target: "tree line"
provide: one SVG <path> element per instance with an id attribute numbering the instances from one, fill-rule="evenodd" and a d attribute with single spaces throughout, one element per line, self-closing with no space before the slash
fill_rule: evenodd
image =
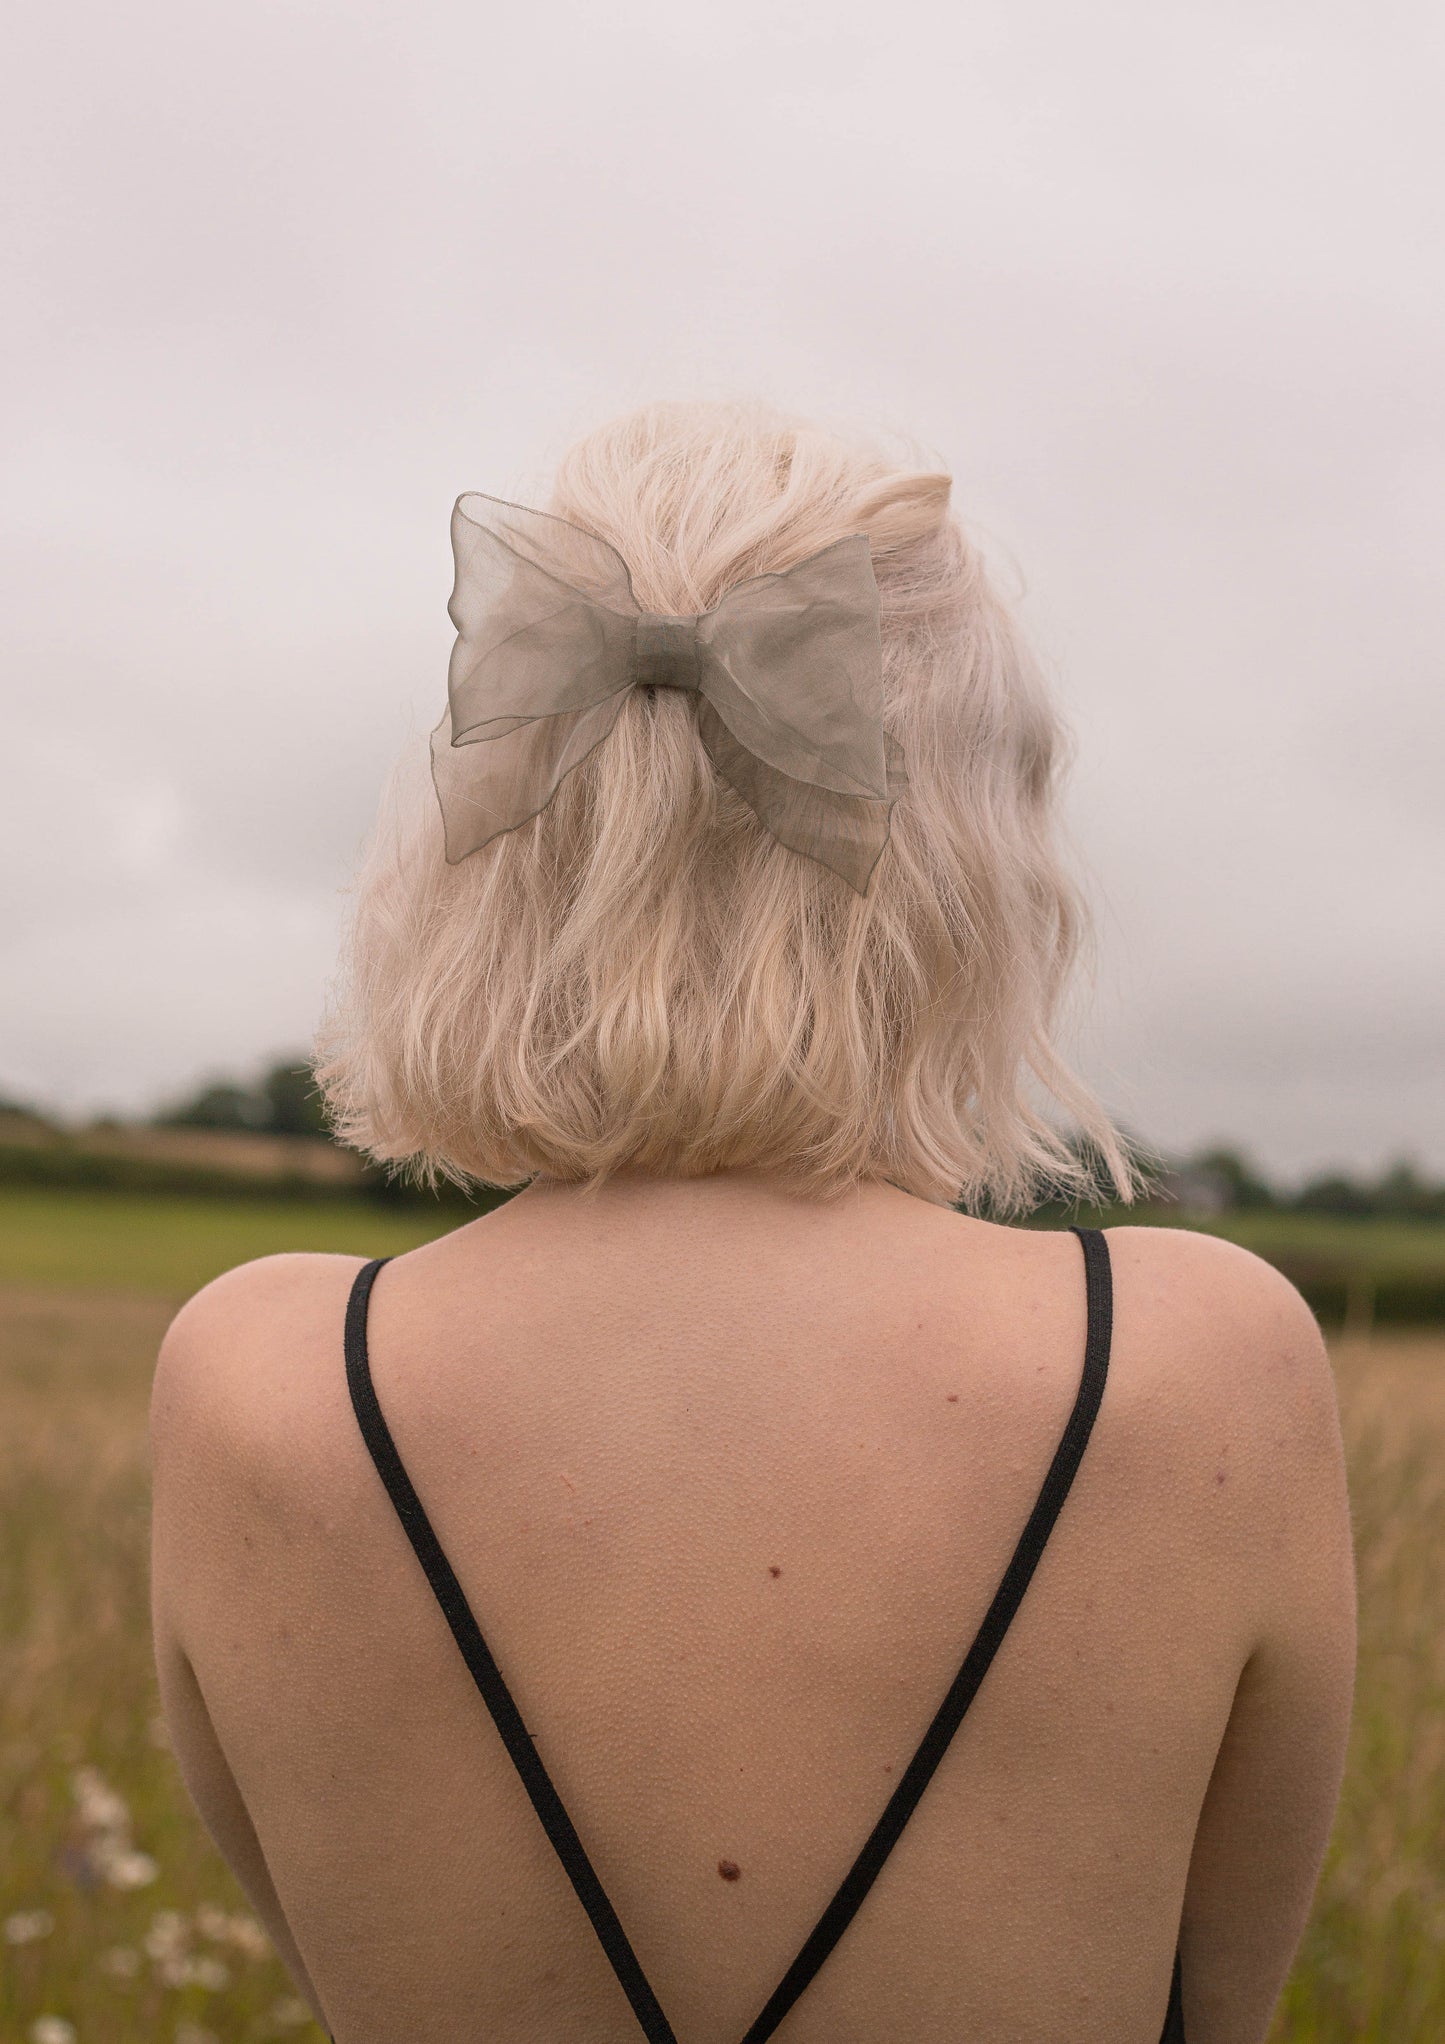
<path id="1" fill-rule="evenodd" d="M 1241 1147 L 1211 1146 L 1153 1170 L 1155 1200 L 1217 1212 L 1288 1211 L 1344 1218 L 1445 1219 L 1445 1183 L 1429 1179 L 1408 1159 L 1399 1159 L 1374 1176 L 1337 1171 L 1315 1174 L 1293 1189 L 1272 1181 Z M 309 1066 L 300 1057 L 273 1063 L 251 1084 L 228 1078 L 212 1081 L 154 1116 L 155 1125 L 329 1137 L 325 1110 Z"/>

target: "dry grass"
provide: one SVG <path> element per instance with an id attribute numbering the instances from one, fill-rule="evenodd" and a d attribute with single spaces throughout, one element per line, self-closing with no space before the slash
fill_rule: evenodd
<path id="1" fill-rule="evenodd" d="M 10 1288 L 0 1295 L 0 1924 L 12 1940 L 0 1944 L 0 2038 L 57 2043 L 121 2044 L 240 2044 L 287 2036 L 320 2044 L 189 1807 L 161 1738 L 146 1626 L 146 1394 L 157 1342 L 170 1310 L 165 1301 L 128 1295 Z M 1361 1658 L 1350 1770 L 1314 1914 L 1271 2044 L 1434 2044 L 1445 2037 L 1445 1574 L 1445 1336 L 1423 1335 L 1343 1345 L 1335 1355 L 1349 1451 L 1359 1563 Z"/>
<path id="2" fill-rule="evenodd" d="M 79 2044 L 218 2044 L 285 2036 L 318 2044 L 320 2037 L 191 1810 L 165 1747 L 150 1653 L 147 1608 L 147 1483 L 145 1420 L 149 1375 L 170 1305 L 141 1297 L 6 1290 L 0 1301 L 0 1800 L 0 2038 L 62 2044 L 70 2024 Z"/>
<path id="3" fill-rule="evenodd" d="M 1273 2034 L 1279 2044 L 1438 2044 L 1445 2035 L 1445 1578 L 1439 1562 L 1445 1550 L 1445 1335 L 1403 1335 L 1338 1345 L 1334 1353 L 1349 1463 L 1359 1591 L 1359 1664 L 1349 1767 L 1312 1921 Z"/>

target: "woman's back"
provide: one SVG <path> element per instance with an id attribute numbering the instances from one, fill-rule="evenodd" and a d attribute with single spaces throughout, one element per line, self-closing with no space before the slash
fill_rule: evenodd
<path id="1" fill-rule="evenodd" d="M 1079 1391 L 1086 1330 L 1084 1266 L 1076 1236 L 993 1228 L 872 1181 L 829 1203 L 791 1194 L 761 1172 L 616 1180 L 591 1195 L 540 1183 L 484 1219 L 383 1269 L 367 1330 L 374 1387 L 399 1451 L 549 1772 L 680 2044 L 739 2044 L 858 1854 L 958 1670 L 1036 1498 Z M 1352 1655 L 1348 1527 L 1328 1366 L 1298 1296 L 1256 1260 L 1202 1237 L 1133 1228 L 1110 1233 L 1116 1308 L 1106 1392 L 1076 1480 L 998 1657 L 865 1904 L 780 2033 L 799 2044 L 953 2044 L 972 2038 L 1158 2044 L 1180 1930 L 1190 2044 L 1254 2044 L 1306 1914 L 1338 1782 Z M 367 1452 L 348 1397 L 341 1332 L 355 1261 L 299 1256 L 246 1267 L 201 1294 L 172 1330 L 157 1387 L 157 1631 L 168 1704 L 191 1789 L 342 2044 L 486 2038 L 513 2044 L 623 2044 L 642 2034 L 448 1631 Z"/>

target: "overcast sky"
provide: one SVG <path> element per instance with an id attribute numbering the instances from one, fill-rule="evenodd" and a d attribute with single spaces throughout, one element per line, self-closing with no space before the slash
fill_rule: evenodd
<path id="1" fill-rule="evenodd" d="M 757 394 L 827 419 L 910 434 L 950 466 L 958 509 L 1019 565 L 1026 612 L 1078 737 L 1070 824 L 1101 909 L 1101 975 L 1082 1057 L 1114 1106 L 1163 1146 L 1233 1138 L 1281 1174 L 1406 1154 L 1445 1169 L 1445 218 L 1445 38 L 1439 6 L 1032 0 L 507 6 L 427 0 L 82 5 L 20 15 L 0 143 L 9 224 L 3 475 L 4 741 L 0 749 L 0 1090 L 75 1111 L 143 1109 L 188 1083 L 307 1043 L 331 968 L 343 890 L 391 756 L 440 713 L 450 641 L 448 511 L 459 490 L 535 493 L 570 438 L 647 396 Z"/>

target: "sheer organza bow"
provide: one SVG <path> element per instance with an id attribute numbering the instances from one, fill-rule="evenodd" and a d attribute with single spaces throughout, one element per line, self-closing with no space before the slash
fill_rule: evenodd
<path id="1" fill-rule="evenodd" d="M 471 492 L 458 499 L 451 522 L 456 574 L 449 612 L 459 634 L 450 660 L 447 711 L 431 739 L 433 774 L 445 827 L 447 860 L 454 863 L 541 811 L 560 783 L 611 731 L 630 686 L 667 686 L 695 692 L 700 736 L 713 765 L 780 842 L 834 870 L 861 894 L 888 839 L 891 806 L 907 783 L 901 745 L 883 730 L 880 603 L 866 534 L 847 537 L 784 572 L 734 585 L 713 610 L 694 616 L 662 616 L 639 608 L 626 562 L 608 543 L 565 520 Z"/>

